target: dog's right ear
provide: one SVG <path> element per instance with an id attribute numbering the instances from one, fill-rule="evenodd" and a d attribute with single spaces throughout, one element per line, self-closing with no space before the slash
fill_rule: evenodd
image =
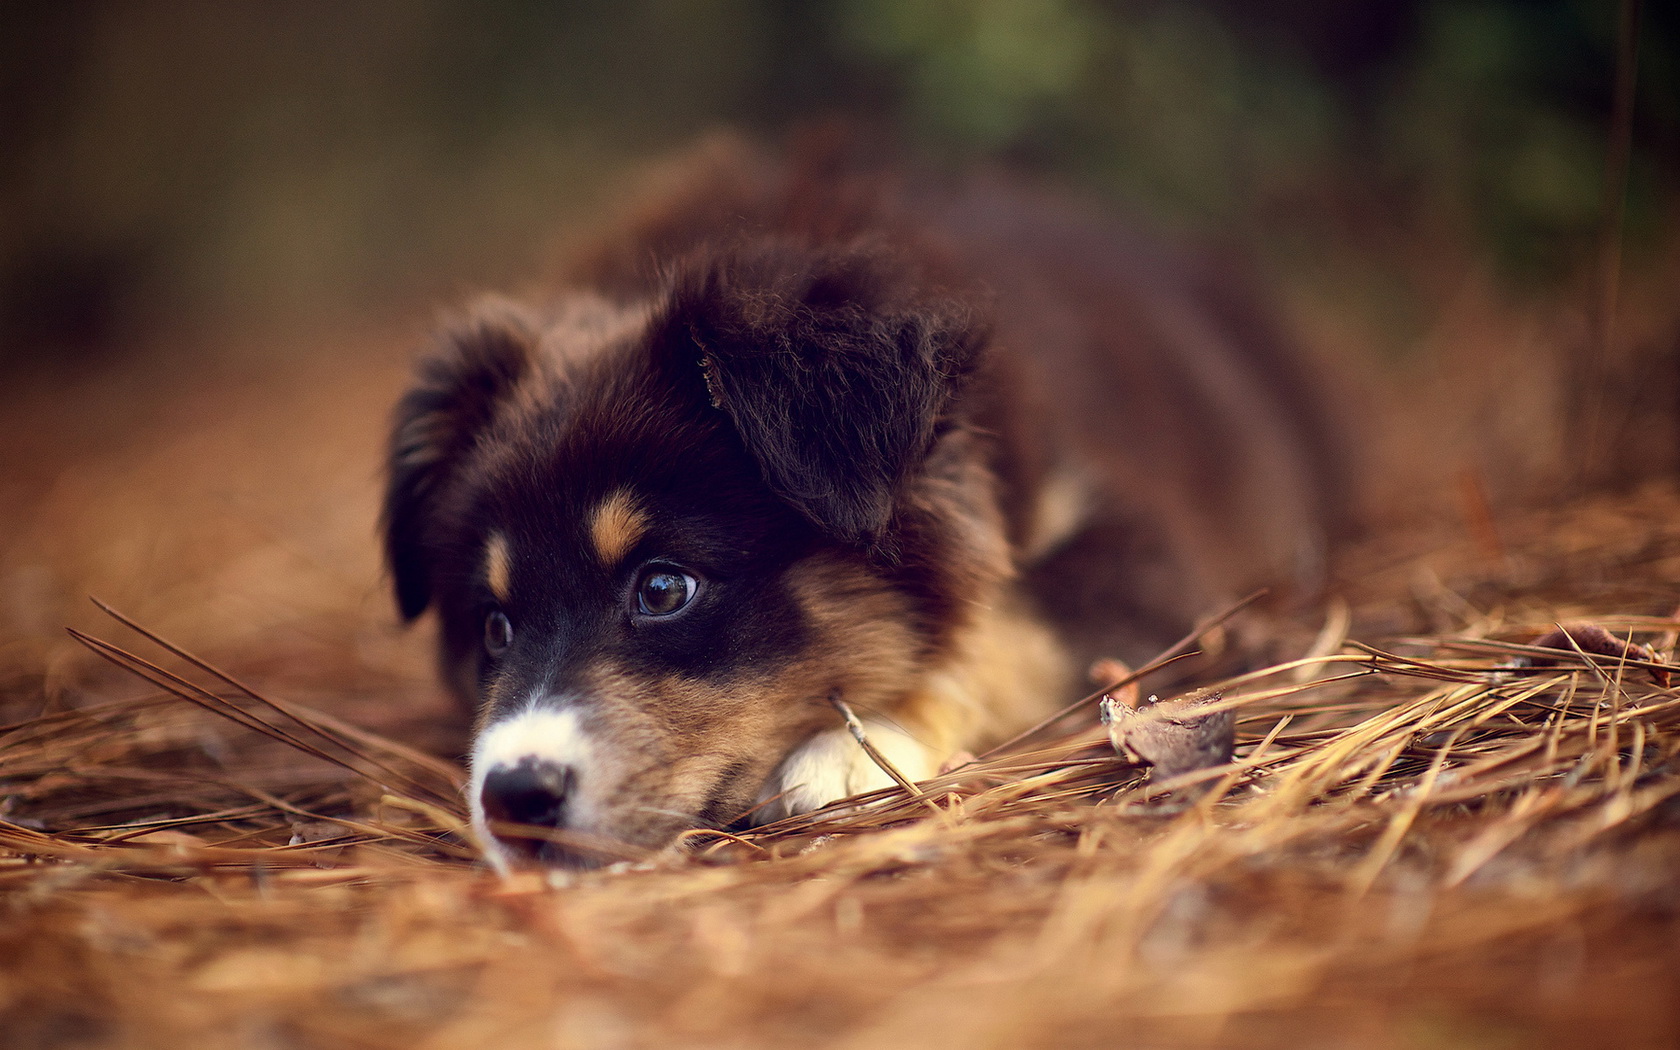
<path id="1" fill-rule="evenodd" d="M 439 501 L 458 465 L 494 419 L 499 405 L 529 370 L 537 337 L 535 325 L 512 305 L 496 304 L 481 308 L 443 332 L 437 349 L 420 363 L 416 383 L 397 405 L 388 451 L 388 479 L 382 517 L 386 558 L 401 615 L 410 622 L 425 610 L 433 598 L 432 537 Z"/>
<path id="2" fill-rule="evenodd" d="M 845 542 L 890 554 L 889 531 L 900 497 L 940 437 L 959 424 L 964 410 L 958 395 L 979 365 L 988 342 L 988 327 L 968 299 L 925 288 L 916 266 L 883 248 L 865 243 L 818 249 L 794 242 L 768 241 L 745 248 L 691 257 L 675 273 L 659 341 L 669 373 L 728 418 L 769 488 L 826 533 Z"/>

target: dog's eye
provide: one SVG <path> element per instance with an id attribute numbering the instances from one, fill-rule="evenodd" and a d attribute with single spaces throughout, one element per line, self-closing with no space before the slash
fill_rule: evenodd
<path id="1" fill-rule="evenodd" d="M 487 653 L 492 657 L 498 657 L 504 654 L 510 646 L 513 638 L 513 628 L 507 616 L 499 610 L 494 610 L 486 618 L 484 628 L 484 642 Z"/>
<path id="2" fill-rule="evenodd" d="M 667 616 L 677 612 L 690 603 L 698 588 L 698 582 L 694 577 L 682 572 L 667 568 L 656 568 L 644 573 L 638 585 L 636 600 L 639 613 L 650 616 Z"/>

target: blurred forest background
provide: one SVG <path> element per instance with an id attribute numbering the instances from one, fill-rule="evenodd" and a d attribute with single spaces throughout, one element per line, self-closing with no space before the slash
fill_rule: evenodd
<path id="1" fill-rule="evenodd" d="M 532 288 L 572 244 L 622 205 L 645 169 L 722 126 L 771 142 L 803 120 L 845 113 L 892 132 L 914 164 L 1009 163 L 1114 203 L 1143 222 L 1255 266 L 1285 321 L 1331 376 L 1345 414 L 1379 436 L 1365 471 L 1371 508 L 1488 536 L 1484 510 L 1554 498 L 1579 480 L 1583 427 L 1568 424 L 1583 385 L 1599 389 L 1592 429 L 1620 484 L 1680 471 L 1680 6 L 1643 4 L 1614 339 L 1596 337 L 1612 135 L 1620 3 L 1595 0 L 394 0 L 6 0 L 0 3 L 0 637 L 26 640 L 19 667 L 69 660 L 61 625 L 88 621 L 90 591 L 201 647 L 223 634 L 237 651 L 295 673 L 329 658 L 288 659 L 270 625 L 295 622 L 332 655 L 335 636 L 399 646 L 373 543 L 384 421 L 436 313 L 484 290 Z M 387 662 L 423 684 L 425 657 L 405 650 Z"/>
<path id="2" fill-rule="evenodd" d="M 1339 305 L 1378 354 L 1404 355 L 1419 346 L 1454 267 L 1488 267 L 1504 295 L 1553 297 L 1592 268 L 1603 209 L 1619 5 L 1605 0 L 1373 0 L 1330 4 L 1301 0 L 413 0 L 398 2 L 9 1 L 0 17 L 0 361 L 86 361 L 169 334 L 306 328 L 530 276 L 575 226 L 615 199 L 627 169 L 722 124 L 771 137 L 801 118 L 836 111 L 876 118 L 935 159 L 1006 158 L 1120 200 L 1163 225 L 1208 234 L 1241 249 L 1302 295 Z M 1680 157 L 1680 18 L 1675 4 L 1644 4 L 1626 217 L 1629 270 L 1651 265 L 1672 231 Z"/>

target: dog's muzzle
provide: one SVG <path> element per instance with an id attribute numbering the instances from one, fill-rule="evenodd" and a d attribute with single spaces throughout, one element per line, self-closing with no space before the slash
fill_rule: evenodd
<path id="1" fill-rule="evenodd" d="M 475 743 L 468 797 L 474 824 L 488 860 L 501 871 L 525 861 L 574 866 L 586 864 L 565 842 L 575 829 L 592 825 L 583 782 L 591 775 L 594 750 L 576 708 L 552 706 L 555 702 L 544 697 L 522 711 L 488 726 Z"/>

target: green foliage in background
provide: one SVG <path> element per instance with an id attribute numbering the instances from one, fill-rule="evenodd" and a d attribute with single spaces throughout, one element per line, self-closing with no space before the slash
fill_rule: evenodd
<path id="1" fill-rule="evenodd" d="M 1539 2 L 1504 4 L 1486 3 L 1433 6 L 1411 64 L 1386 100 L 1380 139 L 1385 171 L 1464 211 L 1511 276 L 1542 283 L 1567 273 L 1600 223 L 1615 41 L 1616 4 Z M 1641 145 L 1631 176 L 1629 233 L 1636 243 L 1653 239 L 1662 182 L 1672 183 L 1680 115 L 1680 83 L 1675 80 L 1675 42 L 1660 9 L 1644 25 L 1637 126 Z"/>
<path id="2" fill-rule="evenodd" d="M 1403 38 L 1378 70 L 1375 89 L 1364 94 L 1324 72 L 1290 38 L 1238 28 L 1215 5 L 1162 3 L 1113 6 L 1070 0 L 1018 3 L 1007 0 L 842 0 L 837 10 L 841 42 L 873 58 L 893 63 L 903 116 L 925 136 L 981 152 L 1019 148 L 1160 209 L 1206 222 L 1244 219 L 1259 204 L 1297 201 L 1330 176 L 1364 180 L 1385 191 L 1392 206 L 1439 210 L 1466 221 L 1515 280 L 1543 285 L 1569 272 L 1600 223 L 1617 4 L 1542 0 L 1407 4 Z M 1642 40 L 1639 144 L 1632 189 L 1634 238 L 1652 232 L 1664 179 L 1672 190 L 1680 135 L 1680 92 L 1672 13 L 1647 12 Z"/>
<path id="3" fill-rule="evenodd" d="M 897 107 L 919 137 L 963 153 L 1013 153 L 1047 167 L 1070 171 L 1164 212 L 1223 218 L 1247 209 L 1257 186 L 1287 181 L 1315 164 L 1321 171 L 1334 161 L 1335 117 L 1332 89 L 1308 75 L 1299 56 L 1243 45 L 1211 9 L 1193 4 L 1114 10 L 1075 0 L 954 2 L 950 0 L 845 0 L 839 5 L 840 39 L 870 58 L 889 62 L 902 88 Z"/>
<path id="4" fill-rule="evenodd" d="M 1167 224 L 1214 231 L 1288 261 L 1325 258 L 1326 247 L 1388 228 L 1438 223 L 1496 260 L 1515 288 L 1545 289 L 1582 268 L 1599 219 L 1617 5 L 1589 0 L 1365 0 L 1349 6 L 1294 0 L 514 0 L 182 5 L 169 0 L 68 4 L 21 0 L 0 6 L 0 114 L 0 338 L 14 349 L 113 338 L 152 322 L 215 318 L 267 325 L 435 291 L 516 280 L 539 264 L 560 229 L 596 217 L 638 159 L 672 149 L 718 123 L 771 136 L 805 116 L 858 112 L 899 128 L 911 150 L 954 162 L 999 157 L 1070 178 Z M 1674 5 L 1646 4 L 1630 206 L 1631 240 L 1651 240 L 1680 170 L 1680 81 Z"/>

